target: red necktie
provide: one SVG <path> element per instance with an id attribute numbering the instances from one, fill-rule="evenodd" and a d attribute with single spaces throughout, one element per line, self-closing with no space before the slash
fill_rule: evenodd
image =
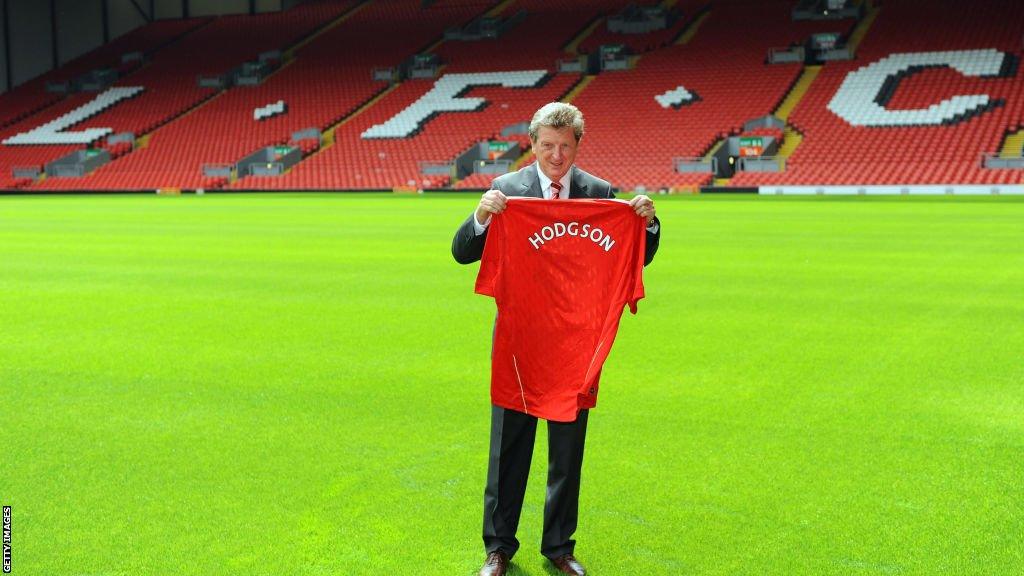
<path id="1" fill-rule="evenodd" d="M 560 183 L 552 181 L 550 185 L 552 189 L 551 199 L 559 199 L 562 186 Z"/>

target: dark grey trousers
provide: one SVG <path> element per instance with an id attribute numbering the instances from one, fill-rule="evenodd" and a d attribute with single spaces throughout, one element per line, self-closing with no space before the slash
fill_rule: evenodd
<path id="1" fill-rule="evenodd" d="M 487 553 L 500 550 L 512 557 L 521 545 L 516 536 L 531 463 L 538 418 L 492 405 L 489 464 L 484 498 L 483 539 Z M 575 542 L 571 537 L 577 528 L 580 481 L 588 414 L 588 410 L 581 410 L 573 423 L 548 422 L 548 474 L 541 553 L 551 559 L 574 552 Z"/>

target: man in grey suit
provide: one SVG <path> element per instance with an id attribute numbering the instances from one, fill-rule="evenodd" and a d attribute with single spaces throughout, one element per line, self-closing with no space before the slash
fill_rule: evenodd
<path id="1" fill-rule="evenodd" d="M 569 199 L 584 198 L 613 198 L 610 184 L 577 168 L 574 162 L 584 129 L 582 112 L 570 104 L 556 102 L 545 105 L 536 112 L 529 126 L 529 134 L 536 159 L 535 163 L 494 180 L 491 189 L 483 195 L 475 211 L 460 226 L 453 239 L 452 252 L 456 261 L 465 265 L 481 259 L 491 216 L 504 211 L 508 196 Z M 487 557 L 480 576 L 503 576 L 519 546 L 516 534 L 529 473 L 536 431 L 537 417 L 492 405 L 489 461 L 484 500 L 483 538 Z M 582 576 L 587 572 L 574 556 L 575 541 L 571 539 L 577 525 L 580 480 L 588 410 L 582 409 L 574 422 L 548 422 L 549 463 L 541 551 L 561 573 Z M 645 266 L 652 261 L 659 245 L 660 227 L 652 199 L 638 194 L 630 202 L 637 214 L 647 220 Z"/>

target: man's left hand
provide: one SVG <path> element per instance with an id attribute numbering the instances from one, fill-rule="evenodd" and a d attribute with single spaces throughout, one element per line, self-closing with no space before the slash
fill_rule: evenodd
<path id="1" fill-rule="evenodd" d="M 654 202 L 648 196 L 640 194 L 633 197 L 629 202 L 638 215 L 645 218 L 648 226 L 652 225 L 655 215 L 655 211 Z"/>

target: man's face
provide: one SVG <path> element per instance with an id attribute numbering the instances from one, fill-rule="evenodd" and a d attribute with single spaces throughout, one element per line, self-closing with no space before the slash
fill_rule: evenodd
<path id="1" fill-rule="evenodd" d="M 532 146 L 540 168 L 548 178 L 554 181 L 560 180 L 568 171 L 572 165 L 577 154 L 578 144 L 575 139 L 572 127 L 555 128 L 547 126 L 540 126 L 538 132 L 537 137 Z"/>

